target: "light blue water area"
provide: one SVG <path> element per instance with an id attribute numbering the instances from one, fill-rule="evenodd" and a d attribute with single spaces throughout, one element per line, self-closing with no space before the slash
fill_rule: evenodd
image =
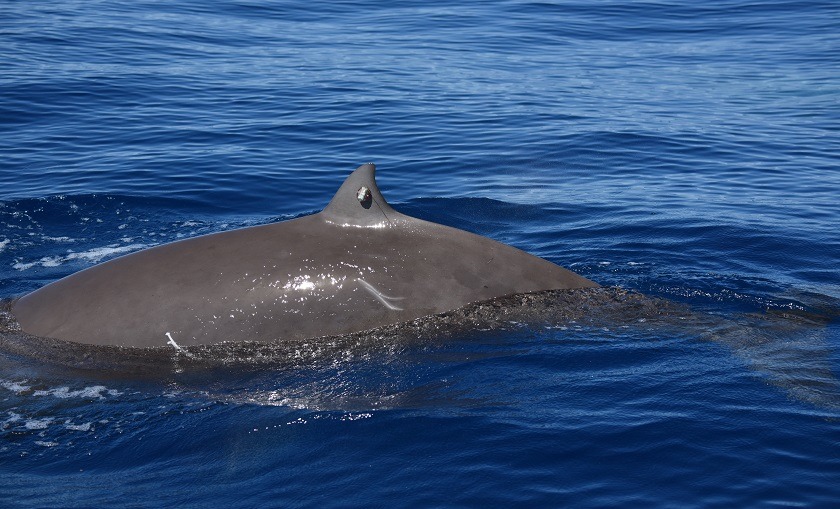
<path id="1" fill-rule="evenodd" d="M 401 212 L 485 235 L 556 262 L 595 281 L 685 303 L 696 317 L 681 326 L 625 321 L 595 327 L 572 323 L 480 331 L 445 340 L 351 348 L 287 368 L 218 370 L 211 373 L 163 372 L 154 380 L 65 369 L 0 351 L 0 505 L 7 507 L 509 506 L 756 507 L 779 506 L 836 507 L 840 499 L 840 331 L 836 320 L 840 295 L 840 6 L 834 1 L 619 2 L 615 1 L 366 2 L 182 1 L 4 2 L 0 12 L 0 297 L 15 297 L 104 260 L 176 239 L 297 217 L 323 209 L 345 176 L 359 164 L 373 160 L 384 196 Z M 808 321 L 776 318 L 766 310 L 805 313 Z"/>

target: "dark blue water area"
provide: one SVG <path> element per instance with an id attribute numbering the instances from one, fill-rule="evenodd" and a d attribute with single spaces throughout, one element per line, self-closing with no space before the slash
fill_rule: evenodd
<path id="1" fill-rule="evenodd" d="M 152 378 L 74 370 L 0 351 L 0 507 L 327 507 L 331 506 L 836 507 L 840 504 L 840 96 L 840 4 L 834 1 L 660 1 L 316 2 L 147 0 L 137 2 L 87 1 L 2 2 L 0 10 L 0 297 L 15 297 L 115 256 L 191 236 L 294 218 L 322 210 L 350 170 L 372 160 L 384 195 L 400 212 L 484 235 L 554 261 L 593 280 L 685 304 L 695 317 L 675 326 L 644 320 L 598 325 L 555 323 L 476 331 L 452 338 L 356 347 L 270 368 L 240 366 L 206 372 L 163 370 Z"/>

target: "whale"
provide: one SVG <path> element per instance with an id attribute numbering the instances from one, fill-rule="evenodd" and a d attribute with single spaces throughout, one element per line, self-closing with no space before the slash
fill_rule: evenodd
<path id="1" fill-rule="evenodd" d="M 215 233 L 156 246 L 103 262 L 49 284 L 13 301 L 10 311 L 25 334 L 83 344 L 143 348 L 175 348 L 236 342 L 270 342 L 342 335 L 400 323 L 504 296 L 540 291 L 599 287 L 597 283 L 551 262 L 486 237 L 401 214 L 387 203 L 375 181 L 375 165 L 369 162 L 352 171 L 322 211 L 291 220 Z"/>

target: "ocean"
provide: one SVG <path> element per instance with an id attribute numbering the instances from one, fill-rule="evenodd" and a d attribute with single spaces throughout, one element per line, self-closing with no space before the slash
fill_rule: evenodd
<path id="1" fill-rule="evenodd" d="M 0 507 L 839 507 L 840 489 L 840 5 L 835 1 L 726 0 L 716 1 L 489 1 L 439 2 L 187 0 L 122 2 L 56 0 L 0 3 L 0 231 L 0 298 L 13 298 L 108 259 L 174 240 L 320 212 L 353 168 L 374 161 L 382 194 L 401 212 L 490 237 L 555 262 L 607 287 L 618 287 L 687 310 L 672 320 L 623 308 L 585 319 L 502 324 L 412 340 L 374 333 L 368 342 L 306 352 L 290 362 L 236 362 L 201 371 L 165 363 L 152 376 L 63 366 L 47 353 L 33 357 L 0 348 Z"/>

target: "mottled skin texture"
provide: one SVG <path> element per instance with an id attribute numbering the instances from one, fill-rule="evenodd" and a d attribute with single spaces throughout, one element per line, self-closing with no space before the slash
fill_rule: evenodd
<path id="1" fill-rule="evenodd" d="M 375 185 L 373 164 L 366 164 L 351 174 L 322 213 L 284 222 L 202 236 L 148 249 L 97 265 L 46 286 L 19 299 L 11 309 L 25 333 L 88 344 L 142 347 L 165 346 L 171 337 L 178 346 L 219 343 L 225 341 L 266 341 L 307 338 L 349 333 L 397 323 L 505 295 L 542 290 L 595 287 L 595 283 L 547 261 L 484 237 L 400 214 L 388 205 Z M 367 186 L 370 198 L 359 201 L 358 190 Z"/>

